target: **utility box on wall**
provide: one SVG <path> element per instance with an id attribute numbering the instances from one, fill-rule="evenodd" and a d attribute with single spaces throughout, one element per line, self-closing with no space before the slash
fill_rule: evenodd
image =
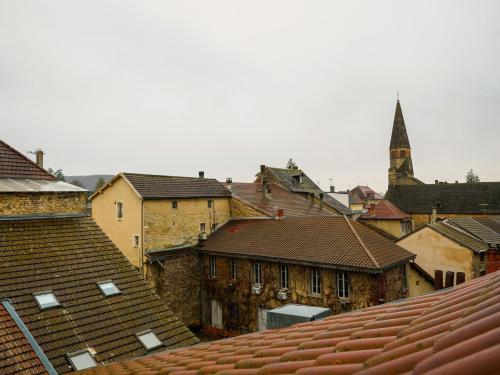
<path id="1" fill-rule="evenodd" d="M 307 322 L 324 318 L 331 315 L 331 310 L 328 308 L 311 306 L 296 304 L 287 304 L 287 305 L 267 311 L 267 329 L 278 328 L 282 328 L 290 326 L 297 323 Z"/>

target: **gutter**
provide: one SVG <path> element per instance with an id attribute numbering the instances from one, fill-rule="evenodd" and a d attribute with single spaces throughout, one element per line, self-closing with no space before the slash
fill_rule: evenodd
<path id="1" fill-rule="evenodd" d="M 17 313 L 14 307 L 9 299 L 3 299 L 1 302 L 2 304 L 23 334 L 32 348 L 36 355 L 40 360 L 42 364 L 45 368 L 49 375 L 56 375 L 58 374 L 45 354 L 34 338 L 29 330 L 20 317 Z"/>

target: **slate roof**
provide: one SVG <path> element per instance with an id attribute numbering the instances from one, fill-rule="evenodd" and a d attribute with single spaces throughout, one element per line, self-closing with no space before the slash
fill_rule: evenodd
<path id="1" fill-rule="evenodd" d="M 359 218 L 360 220 L 367 219 L 392 220 L 406 220 L 411 219 L 410 215 L 402 211 L 396 206 L 387 200 L 380 200 L 373 208 L 373 215 L 370 211 L 370 208 L 368 208 L 368 212 L 362 214 Z"/>
<path id="2" fill-rule="evenodd" d="M 475 220 L 474 218 L 468 217 L 463 217 L 461 218 L 454 218 L 446 219 L 449 223 L 462 229 L 472 234 L 478 238 L 482 241 L 487 244 L 500 245 L 500 235 L 488 227 Z"/>
<path id="3" fill-rule="evenodd" d="M 32 347 L 16 323 L 3 304 L 0 304 L 0 374 L 6 375 L 15 374 L 28 374 L 32 375 L 47 374 L 46 370 L 42 363 L 34 351 Z"/>
<path id="4" fill-rule="evenodd" d="M 390 149 L 405 148 L 410 148 L 410 144 L 408 136 L 401 107 L 399 100 L 397 100 L 396 108 L 395 113 L 392 132 L 390 144 Z"/>
<path id="5" fill-rule="evenodd" d="M 301 169 L 297 169 L 266 167 L 266 171 L 270 172 L 282 186 L 291 191 L 297 193 L 305 193 L 307 192 L 314 193 L 318 198 L 320 193 L 324 193 L 324 202 L 342 214 L 347 215 L 352 214 L 352 211 L 334 198 L 323 192 L 320 187 L 315 184 Z M 297 176 L 302 176 L 302 183 L 299 182 Z"/>
<path id="6" fill-rule="evenodd" d="M 55 180 L 55 177 L 50 174 L 31 160 L 4 142 L 0 140 L 0 178 L 24 179 L 47 180 Z"/>
<path id="7" fill-rule="evenodd" d="M 475 217 L 474 219 L 480 223 L 494 231 L 498 234 L 500 234 L 500 216 L 495 217 L 493 216 L 483 216 L 479 217 Z"/>
<path id="8" fill-rule="evenodd" d="M 312 375 L 341 374 L 380 375 L 403 374 L 460 375 L 500 373 L 500 271 L 448 289 L 410 299 L 389 303 L 275 330 L 267 330 L 131 360 L 81 372 L 80 375 L 106 375 L 110 374 L 131 375 L 158 375 L 162 374 L 179 375 L 214 374 L 222 375 L 289 374 Z"/>
<path id="9" fill-rule="evenodd" d="M 470 235 L 459 229 L 446 223 L 446 222 L 439 222 L 426 225 L 428 227 L 450 239 L 472 250 L 477 253 L 483 252 L 488 250 L 488 246 L 484 243 Z"/>
<path id="10" fill-rule="evenodd" d="M 284 209 L 284 216 L 329 216 L 334 215 L 331 211 L 321 208 L 317 205 L 311 205 L 310 201 L 275 184 L 271 184 L 271 199 L 267 199 L 263 197 L 262 184 L 258 183 L 233 183 L 231 185 L 231 189 L 233 196 L 254 207 L 269 216 L 276 216 L 278 208 Z"/>
<path id="11" fill-rule="evenodd" d="M 95 349 L 97 362 L 108 362 L 147 354 L 145 350 L 134 334 L 151 328 L 168 348 L 193 344 L 198 341 L 188 329 L 166 307 L 164 303 L 145 282 L 138 271 L 128 262 L 122 253 L 109 239 L 90 217 L 71 217 L 15 220 L 0 219 L 0 298 L 10 298 L 17 312 L 57 371 L 63 373 L 71 370 L 64 355 L 90 347 Z M 33 293 L 51 290 L 63 306 L 41 311 L 34 299 Z M 105 298 L 96 283 L 111 279 L 123 294 Z"/>
<path id="12" fill-rule="evenodd" d="M 215 232 L 204 242 L 201 251 L 208 253 L 225 254 L 249 258 L 261 258 L 271 261 L 285 261 L 290 263 L 314 265 L 338 269 L 357 270 L 364 272 L 379 272 L 383 269 L 405 262 L 414 257 L 412 253 L 396 245 L 392 241 L 361 224 L 355 222 L 351 223 L 344 216 L 323 216 L 321 217 L 297 217 L 293 218 L 260 220 L 256 219 L 231 221 Z"/>
<path id="13" fill-rule="evenodd" d="M 214 179 L 204 178 L 183 177 L 155 175 L 127 173 L 120 174 L 127 179 L 134 188 L 143 198 L 148 199 L 179 198 L 201 198 L 230 197 L 231 193 L 225 188 L 223 184 Z"/>
<path id="14" fill-rule="evenodd" d="M 403 185 L 389 186 L 385 198 L 393 203 L 403 211 L 411 214 L 417 213 L 432 214 L 432 208 L 438 204 L 442 207 L 438 210 L 438 215 L 443 214 L 458 213 L 462 214 L 481 213 L 500 214 L 500 182 L 481 182 L 479 183 L 449 183 L 413 185 Z M 488 204 L 484 207 L 482 204 Z"/>

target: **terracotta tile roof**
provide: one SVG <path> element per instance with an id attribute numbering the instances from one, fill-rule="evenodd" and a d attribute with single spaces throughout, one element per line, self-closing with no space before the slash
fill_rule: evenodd
<path id="1" fill-rule="evenodd" d="M 263 197 L 262 186 L 260 183 L 231 183 L 232 195 L 244 202 L 249 204 L 270 216 L 276 216 L 278 209 L 283 209 L 285 216 L 318 216 L 322 215 L 329 216 L 335 215 L 331 211 L 321 208 L 316 205 L 311 205 L 310 201 L 275 184 L 271 184 L 271 199 L 267 199 Z"/>
<path id="2" fill-rule="evenodd" d="M 0 304 L 0 374 L 6 375 L 11 374 L 29 374 L 34 375 L 43 374 L 47 374 L 47 371 L 18 326 L 3 304 Z"/>
<path id="3" fill-rule="evenodd" d="M 363 202 L 369 199 L 374 200 L 381 200 L 385 198 L 379 194 L 371 188 L 367 186 L 358 185 L 353 189 L 349 191 L 349 195 L 354 199 L 358 198 L 357 199 L 357 202 L 353 201 L 353 203 L 356 203 Z"/>
<path id="4" fill-rule="evenodd" d="M 459 213 L 464 214 L 479 213 L 500 214 L 500 182 L 481 182 L 477 183 L 450 183 L 411 185 L 402 185 L 390 186 L 384 198 L 389 200 L 397 206 L 403 211 L 411 214 L 416 213 L 432 214 L 432 208 L 438 204 L 442 207 L 438 210 L 438 215 L 442 214 Z"/>
<path id="5" fill-rule="evenodd" d="M 0 178 L 27 179 L 50 180 L 55 180 L 55 177 L 50 174 L 31 160 L 4 142 L 0 140 Z"/>
<path id="6" fill-rule="evenodd" d="M 453 226 L 449 225 L 445 222 L 436 222 L 438 223 L 427 224 L 427 227 L 431 228 L 435 231 L 452 240 L 468 248 L 477 253 L 483 252 L 488 250 L 488 247 L 485 243 L 461 230 Z"/>
<path id="7" fill-rule="evenodd" d="M 230 197 L 231 193 L 227 190 L 223 184 L 214 179 L 204 178 L 180 177 L 172 176 L 152 175 L 128 173 L 121 174 L 127 179 L 138 193 L 143 197 L 148 199 L 169 198 L 222 197 Z"/>
<path id="8" fill-rule="evenodd" d="M 314 193 L 318 198 L 320 193 L 324 193 L 324 202 L 336 210 L 341 214 L 348 215 L 352 214 L 352 211 L 334 198 L 323 192 L 319 186 L 314 183 L 310 177 L 305 174 L 302 170 L 296 169 L 266 167 L 266 171 L 273 175 L 282 186 L 291 191 L 297 193 L 304 193 L 309 192 Z M 299 181 L 298 176 L 302 176 L 302 182 Z"/>
<path id="9" fill-rule="evenodd" d="M 392 220 L 404 220 L 411 219 L 410 215 L 402 211 L 396 206 L 389 201 L 385 200 L 380 200 L 373 208 L 373 214 L 368 207 L 368 212 L 367 212 L 359 216 L 360 219 L 369 219 Z"/>
<path id="10" fill-rule="evenodd" d="M 377 272 L 384 268 L 413 258 L 413 254 L 396 245 L 391 241 L 359 223 L 352 223 L 341 216 L 325 216 L 321 217 L 300 217 L 270 220 L 232 220 L 210 236 L 203 244 L 202 252 L 234 254 L 235 256 L 264 258 L 270 260 L 284 260 L 301 264 L 312 264 L 335 268 L 363 270 L 369 272 Z"/>
<path id="11" fill-rule="evenodd" d="M 145 282 L 138 272 L 106 236 L 93 220 L 87 217 L 55 218 L 14 220 L 0 220 L 0 298 L 9 298 L 20 316 L 59 374 L 71 370 L 64 355 L 90 347 L 95 349 L 97 362 L 110 362 L 120 359 L 143 355 L 147 353 L 134 334 L 151 328 L 167 347 L 177 347 L 196 343 L 198 339 L 166 308 L 164 303 Z M 32 293 L 52 291 L 62 306 L 41 311 Z M 123 294 L 105 298 L 96 282 L 112 280 Z"/>
<path id="12" fill-rule="evenodd" d="M 305 375 L 344 374 L 382 375 L 399 374 L 434 374 L 438 375 L 492 374 L 500 372 L 500 271 L 453 288 L 402 301 L 380 305 L 369 308 L 275 330 L 268 330 L 131 360 L 81 372 L 87 375 L 127 374 L 170 375 L 209 374 L 229 375 L 248 374 L 288 374 L 292 373 Z"/>

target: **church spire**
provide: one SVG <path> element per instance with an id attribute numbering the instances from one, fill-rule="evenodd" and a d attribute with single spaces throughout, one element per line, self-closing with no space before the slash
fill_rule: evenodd
<path id="1" fill-rule="evenodd" d="M 399 99 L 397 101 L 391 139 L 390 145 L 390 149 L 397 149 L 401 148 L 410 149 L 410 145 L 409 140 L 406 129 L 403 115 Z"/>

